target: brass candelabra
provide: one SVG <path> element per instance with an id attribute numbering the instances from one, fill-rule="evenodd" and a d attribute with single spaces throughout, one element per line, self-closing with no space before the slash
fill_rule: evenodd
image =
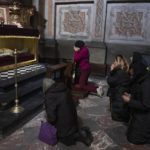
<path id="1" fill-rule="evenodd" d="M 15 106 L 11 108 L 11 112 L 15 113 L 16 114 L 20 113 L 25 109 L 23 107 L 19 106 L 18 92 L 18 85 L 17 72 L 17 52 L 16 48 L 14 52 L 15 66 L 14 72 L 15 82 Z"/>

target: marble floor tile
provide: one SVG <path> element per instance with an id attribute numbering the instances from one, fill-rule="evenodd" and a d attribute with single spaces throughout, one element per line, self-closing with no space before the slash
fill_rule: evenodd
<path id="1" fill-rule="evenodd" d="M 96 118 L 96 122 L 98 123 L 101 128 L 106 129 L 107 129 L 119 126 L 124 126 L 124 124 L 120 122 L 114 121 L 112 120 L 110 114 L 105 114 L 107 115 L 102 115 Z"/>
<path id="2" fill-rule="evenodd" d="M 150 147 L 145 145 L 135 145 L 131 144 L 127 144 L 125 145 L 121 145 L 124 149 L 125 150 L 150 150 Z"/>
<path id="3" fill-rule="evenodd" d="M 107 149 L 109 147 L 114 145 L 113 142 L 113 141 L 104 131 L 100 130 L 96 132 L 94 132 L 93 136 L 94 134 L 94 140 L 91 146 L 91 149 L 94 150 L 100 150 Z"/>
<path id="4" fill-rule="evenodd" d="M 81 126 L 88 126 L 90 129 L 94 138 L 94 139 L 90 147 L 88 147 L 82 143 L 77 141 L 76 145 L 69 146 L 69 147 L 62 144 L 63 143 L 58 143 L 58 144 L 54 146 L 50 146 L 40 141 L 39 142 L 38 136 L 40 125 L 42 120 L 44 121 L 46 117 L 44 109 L 40 113 L 27 123 L 15 132 L 12 134 L 1 140 L 0 141 L 0 150 L 150 150 L 150 145 L 134 145 L 129 143 L 126 139 L 126 125 L 122 123 L 114 121 L 111 118 L 109 107 L 109 99 L 106 95 L 107 90 L 108 86 L 105 79 L 101 79 L 102 83 L 104 84 L 105 91 L 105 95 L 103 97 L 99 97 L 95 95 L 90 94 L 88 97 L 79 100 L 79 106 L 78 104 L 77 109 L 79 124 Z M 95 82 L 99 82 L 101 80 L 96 79 L 95 78 Z"/>
<path id="5" fill-rule="evenodd" d="M 114 143 L 118 145 L 125 144 L 125 143 L 129 144 L 129 142 L 127 140 L 125 134 L 126 136 L 126 129 L 128 129 L 124 126 L 119 126 L 115 127 L 107 128 L 105 131 L 108 136 L 112 138 L 110 139 L 113 139 Z"/>

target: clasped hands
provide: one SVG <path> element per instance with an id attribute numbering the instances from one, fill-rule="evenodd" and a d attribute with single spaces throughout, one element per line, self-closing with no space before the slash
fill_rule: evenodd
<path id="1" fill-rule="evenodd" d="M 75 52 L 77 52 L 81 49 L 79 48 L 74 46 L 74 48 L 73 48 Z"/>
<path id="2" fill-rule="evenodd" d="M 110 70 L 111 68 L 111 71 L 115 69 L 115 68 L 119 66 L 119 63 L 116 61 L 114 61 L 111 65 Z"/>
<path id="3" fill-rule="evenodd" d="M 124 92 L 122 96 L 124 102 L 128 103 L 131 99 L 131 94 L 130 94 L 126 92 Z"/>

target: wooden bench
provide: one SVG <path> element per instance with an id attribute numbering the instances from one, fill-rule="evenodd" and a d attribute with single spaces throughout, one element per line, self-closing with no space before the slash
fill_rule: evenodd
<path id="1" fill-rule="evenodd" d="M 88 94 L 88 92 L 86 91 L 76 89 L 73 85 L 72 80 L 73 67 L 73 63 L 72 62 L 68 62 L 66 63 L 62 63 L 50 66 L 47 67 L 47 71 L 46 76 L 47 77 L 49 78 L 54 77 L 54 80 L 57 80 L 58 76 L 57 78 L 57 72 L 59 72 L 59 80 L 64 82 L 69 89 L 71 89 L 71 93 L 74 101 L 79 101 L 77 100 L 85 98 Z"/>
<path id="2" fill-rule="evenodd" d="M 47 66 L 47 68 L 46 77 L 51 78 L 53 76 L 55 80 L 57 77 L 57 73 L 59 73 L 59 78 L 63 79 L 62 78 L 64 77 L 64 71 L 67 66 L 67 64 L 65 63 L 60 63 L 55 65 L 49 66 Z"/>

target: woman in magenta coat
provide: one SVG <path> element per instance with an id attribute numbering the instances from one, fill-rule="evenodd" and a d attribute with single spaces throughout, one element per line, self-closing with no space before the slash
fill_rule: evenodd
<path id="1" fill-rule="evenodd" d="M 79 83 L 74 86 L 77 87 L 77 88 L 85 90 L 89 92 L 96 92 L 97 86 L 92 84 L 88 84 L 88 78 L 90 74 L 91 70 L 91 67 L 89 59 L 90 59 L 90 56 L 88 47 L 86 47 L 84 42 L 80 40 L 79 40 L 75 42 L 74 47 L 74 61 L 79 70 L 80 73 L 78 82 L 76 83 Z"/>

